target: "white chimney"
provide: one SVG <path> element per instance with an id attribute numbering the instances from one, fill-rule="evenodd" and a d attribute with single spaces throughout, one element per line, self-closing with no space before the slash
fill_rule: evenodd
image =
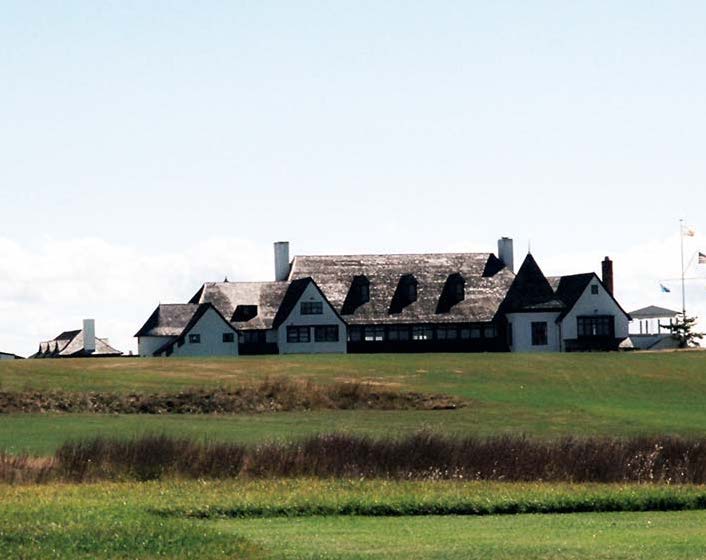
<path id="1" fill-rule="evenodd" d="M 514 272 L 514 257 L 513 242 L 512 238 L 504 237 L 498 240 L 498 256 L 500 260 L 502 260 L 505 265 L 510 271 Z"/>
<path id="2" fill-rule="evenodd" d="M 95 337 L 95 323 L 94 319 L 83 319 L 83 333 L 84 351 L 89 352 L 94 352 L 96 348 Z"/>
<path id="3" fill-rule="evenodd" d="M 275 281 L 286 281 L 289 275 L 290 264 L 289 255 L 289 242 L 286 241 L 274 242 L 275 272 Z"/>

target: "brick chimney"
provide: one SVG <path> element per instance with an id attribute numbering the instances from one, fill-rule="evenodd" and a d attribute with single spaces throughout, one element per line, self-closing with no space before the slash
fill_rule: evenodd
<path id="1" fill-rule="evenodd" d="M 602 262 L 602 280 L 605 287 L 612 296 L 614 292 L 614 283 L 613 262 L 607 255 Z"/>

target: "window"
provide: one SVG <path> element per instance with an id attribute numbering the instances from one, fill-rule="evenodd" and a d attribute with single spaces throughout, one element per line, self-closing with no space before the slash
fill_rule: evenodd
<path id="1" fill-rule="evenodd" d="M 463 280 L 460 279 L 454 283 L 454 294 L 456 301 L 462 301 L 465 296 L 465 288 Z"/>
<path id="2" fill-rule="evenodd" d="M 245 344 L 253 344 L 264 343 L 266 339 L 265 331 L 249 330 L 241 333 L 240 338 L 241 342 Z"/>
<path id="3" fill-rule="evenodd" d="M 200 344 L 201 340 L 200 334 L 189 334 L 188 339 L 190 344 Z"/>
<path id="4" fill-rule="evenodd" d="M 578 337 L 614 337 L 614 316 L 596 316 L 582 316 L 577 318 L 577 331 Z"/>
<path id="5" fill-rule="evenodd" d="M 471 337 L 471 329 L 468 327 L 462 327 L 460 331 L 460 337 L 465 340 L 470 339 Z"/>
<path id="6" fill-rule="evenodd" d="M 358 286 L 358 300 L 362 303 L 368 302 L 370 298 L 370 292 L 369 285 L 366 280 L 366 282 L 361 282 Z"/>
<path id="7" fill-rule="evenodd" d="M 484 338 L 495 338 L 497 335 L 496 327 L 493 325 L 489 325 L 491 326 L 486 326 L 483 330 L 483 334 Z"/>
<path id="8" fill-rule="evenodd" d="M 417 297 L 417 286 L 413 283 L 409 283 L 406 288 L 406 295 L 407 299 L 411 302 L 416 301 Z"/>
<path id="9" fill-rule="evenodd" d="M 337 325 L 325 325 L 323 326 L 315 326 L 315 342 L 339 342 L 339 329 Z"/>
<path id="10" fill-rule="evenodd" d="M 379 341 L 384 341 L 385 328 L 382 326 L 366 326 L 364 329 L 364 339 L 366 342 Z"/>
<path id="11" fill-rule="evenodd" d="M 361 327 L 353 326 L 354 327 L 349 327 L 349 341 L 354 342 L 360 342 L 362 339 L 362 329 Z"/>
<path id="12" fill-rule="evenodd" d="M 436 330 L 437 340 L 454 340 L 458 338 L 458 331 L 456 327 L 452 326 L 451 327 L 447 326 L 439 326 Z"/>
<path id="13" fill-rule="evenodd" d="M 410 331 L 409 326 L 403 325 L 401 326 L 390 326 L 388 329 L 388 340 L 393 341 L 406 341 L 410 340 Z"/>
<path id="14" fill-rule="evenodd" d="M 481 338 L 481 329 L 478 327 L 472 327 L 470 330 L 470 338 L 473 339 L 477 339 Z"/>
<path id="15" fill-rule="evenodd" d="M 547 333 L 548 329 L 547 322 L 532 322 L 531 324 L 532 346 L 546 346 L 548 343 L 548 338 Z"/>
<path id="16" fill-rule="evenodd" d="M 287 329 L 287 343 L 306 343 L 310 342 L 310 327 L 288 326 Z"/>
<path id="17" fill-rule="evenodd" d="M 319 315 L 323 313 L 323 303 L 319 301 L 319 302 L 314 301 L 312 302 L 302 302 L 300 309 L 302 315 Z"/>
<path id="18" fill-rule="evenodd" d="M 433 337 L 433 331 L 431 327 L 422 325 L 415 325 L 412 330 L 412 336 L 413 340 L 431 340 Z"/>
<path id="19" fill-rule="evenodd" d="M 598 295 L 599 293 L 599 289 L 598 285 L 594 284 L 592 284 L 591 287 L 591 294 L 594 295 Z"/>
<path id="20" fill-rule="evenodd" d="M 235 340 L 235 336 L 233 332 L 226 332 L 228 333 L 223 333 L 222 338 L 222 342 L 225 343 L 233 343 Z"/>

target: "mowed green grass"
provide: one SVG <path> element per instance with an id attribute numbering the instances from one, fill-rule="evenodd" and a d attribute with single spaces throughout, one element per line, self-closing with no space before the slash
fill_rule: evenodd
<path id="1" fill-rule="evenodd" d="M 493 516 L 487 517 L 416 517 L 412 518 L 328 517 L 312 518 L 221 521 L 215 525 L 220 530 L 263 546 L 274 558 L 295 560 L 325 558 L 345 560 L 380 559 L 468 560 L 595 559 L 626 560 L 703 559 L 706 548 L 706 512 L 685 512 Z"/>
<path id="2" fill-rule="evenodd" d="M 173 391 L 189 387 L 242 385 L 281 375 L 323 383 L 350 380 L 370 382 L 402 390 L 444 393 L 469 399 L 468 407 L 451 411 L 323 411 L 227 416 L 0 415 L 0 447 L 14 452 L 49 453 L 65 440 L 102 434 L 131 436 L 151 432 L 250 442 L 266 439 L 288 439 L 314 433 L 340 431 L 384 436 L 405 433 L 423 428 L 449 433 L 488 435 L 503 433 L 523 433 L 538 437 L 644 434 L 706 436 L 706 352 L 676 352 L 672 353 L 515 355 L 501 354 L 334 355 L 274 356 L 201 359 L 141 359 L 31 360 L 0 363 L 0 390 L 55 389 L 74 391 Z"/>
<path id="3" fill-rule="evenodd" d="M 0 558 L 114 558 L 290 558 L 423 558 L 702 558 L 706 547 L 706 511 L 701 510 L 545 515 L 415 515 L 407 516 L 315 515 L 316 511 L 334 506 L 378 507 L 386 506 L 412 512 L 422 506 L 442 508 L 459 504 L 474 504 L 480 508 L 505 507 L 512 503 L 536 508 L 577 505 L 638 508 L 680 500 L 702 508 L 706 491 L 703 487 L 516 484 L 457 482 L 324 481 L 303 479 L 272 481 L 210 481 L 94 484 L 90 485 L 0 486 Z M 300 508 L 293 516 L 282 516 L 282 508 Z M 222 514 L 230 510 L 239 511 L 239 519 Z"/>

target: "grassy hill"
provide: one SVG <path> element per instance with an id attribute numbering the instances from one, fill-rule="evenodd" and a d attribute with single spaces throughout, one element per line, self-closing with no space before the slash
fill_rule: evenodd
<path id="1" fill-rule="evenodd" d="M 706 352 L 680 352 L 672 353 L 516 355 L 508 354 L 476 354 L 280 356 L 203 359 L 121 359 L 18 361 L 0 363 L 0 391 L 61 389 L 71 391 L 152 392 L 206 386 L 238 386 L 281 375 L 324 383 L 345 380 L 359 380 L 401 390 L 443 393 L 468 399 L 469 407 L 446 411 L 315 411 L 226 416 L 184 415 L 156 416 L 138 415 L 0 415 L 0 449 L 48 453 L 68 438 L 77 438 L 102 433 L 127 435 L 155 432 L 244 441 L 298 437 L 316 432 L 339 431 L 384 435 L 404 433 L 424 428 L 447 433 L 471 433 L 475 434 L 524 433 L 540 437 L 567 435 L 622 435 L 649 434 L 706 435 Z"/>

